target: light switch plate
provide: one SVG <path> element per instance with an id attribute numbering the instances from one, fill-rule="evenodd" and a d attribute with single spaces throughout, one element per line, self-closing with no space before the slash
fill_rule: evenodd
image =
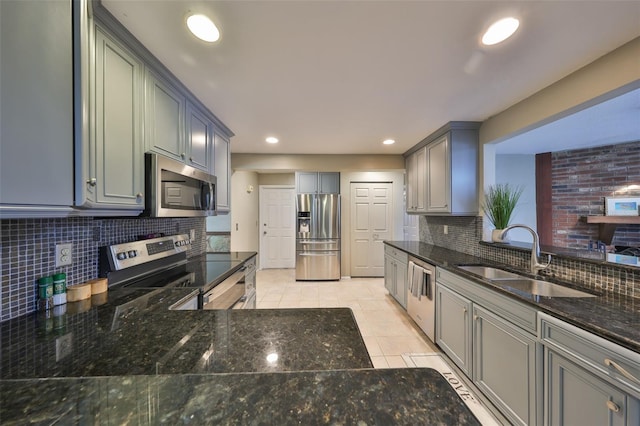
<path id="1" fill-rule="evenodd" d="M 55 249 L 55 267 L 67 266 L 72 264 L 72 253 L 73 243 L 67 243 L 65 244 L 56 244 Z"/>

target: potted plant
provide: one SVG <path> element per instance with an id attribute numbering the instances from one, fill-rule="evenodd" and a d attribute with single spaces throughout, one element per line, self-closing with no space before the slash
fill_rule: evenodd
<path id="1" fill-rule="evenodd" d="M 512 186 L 508 184 L 497 184 L 489 186 L 485 195 L 485 199 L 482 207 L 486 217 L 493 225 L 495 228 L 492 232 L 492 241 L 497 242 L 504 242 L 505 238 L 500 238 L 500 234 L 509 224 L 513 212 L 522 194 L 524 188 L 520 186 Z"/>

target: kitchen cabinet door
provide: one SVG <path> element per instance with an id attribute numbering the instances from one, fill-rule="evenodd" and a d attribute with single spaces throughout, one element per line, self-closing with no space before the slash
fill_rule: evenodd
<path id="1" fill-rule="evenodd" d="M 634 426 L 640 424 L 640 401 L 575 364 L 552 350 L 545 349 L 545 369 L 548 380 L 545 391 L 545 424 L 562 426 L 583 425 Z"/>
<path id="2" fill-rule="evenodd" d="M 214 136 L 214 173 L 217 179 L 216 188 L 216 211 L 224 213 L 230 211 L 230 196 L 231 192 L 230 183 L 231 172 L 230 159 L 230 140 L 215 131 Z"/>
<path id="3" fill-rule="evenodd" d="M 423 147 L 406 158 L 407 182 L 407 200 L 406 209 L 407 213 L 420 213 L 426 211 L 426 195 L 427 173 L 427 148 Z"/>
<path id="4" fill-rule="evenodd" d="M 89 199 L 93 199 L 97 205 L 92 207 L 110 206 L 116 208 L 140 210 L 144 208 L 144 168 L 142 132 L 143 64 L 136 56 L 113 38 L 97 24 L 95 30 L 95 51 L 94 82 L 92 86 L 94 103 L 92 104 L 94 121 L 92 128 L 91 137 L 94 148 L 89 150 L 89 178 L 87 182 L 87 194 Z"/>
<path id="5" fill-rule="evenodd" d="M 185 97 L 172 85 L 158 76 L 153 71 L 148 70 L 146 76 L 147 94 L 145 115 L 146 125 L 146 144 L 148 150 L 185 162 L 187 156 L 186 152 L 184 127 L 185 107 Z"/>
<path id="6" fill-rule="evenodd" d="M 449 140 L 447 134 L 445 136 L 427 146 L 426 163 L 426 186 L 427 200 L 426 211 L 430 213 L 447 213 L 451 212 L 450 200 L 451 194 L 451 169 L 449 149 Z"/>
<path id="7" fill-rule="evenodd" d="M 333 172 L 318 172 L 318 193 L 327 194 L 335 194 L 340 193 L 340 174 Z"/>
<path id="8" fill-rule="evenodd" d="M 312 193 L 314 194 L 318 192 L 318 172 L 296 172 L 296 193 Z"/>
<path id="9" fill-rule="evenodd" d="M 11 217 L 11 208 L 28 209 L 27 217 L 37 217 L 37 210 L 45 210 L 50 206 L 66 206 L 62 213 L 67 215 L 73 203 L 73 161 L 74 139 L 72 2 L 68 0 L 51 1 L 0 1 L 0 86 L 1 90 L 0 107 L 0 217 Z"/>
<path id="10" fill-rule="evenodd" d="M 385 245 L 385 256 L 384 254 L 385 263 L 384 278 L 385 286 L 389 292 L 398 302 L 402 307 L 406 309 L 407 301 L 407 290 L 408 282 L 407 278 L 408 268 L 408 255 L 404 252 L 387 245 Z"/>
<path id="11" fill-rule="evenodd" d="M 484 394 L 508 417 L 512 424 L 533 425 L 537 424 L 537 389 L 538 384 L 536 366 L 536 341 L 533 336 L 529 335 L 493 313 L 475 304 L 473 314 L 473 381 Z"/>
<path id="12" fill-rule="evenodd" d="M 384 283 L 385 287 L 391 295 L 395 295 L 396 279 L 396 265 L 394 260 L 390 255 L 385 255 L 385 264 Z"/>
<path id="13" fill-rule="evenodd" d="M 437 283 L 436 288 L 436 342 L 440 347 L 467 376 L 471 377 L 472 368 L 471 364 L 472 350 L 471 315 L 471 311 L 472 305 L 471 301 L 456 293 Z"/>
<path id="14" fill-rule="evenodd" d="M 210 152 L 213 148 L 213 123 L 200 111 L 190 102 L 188 102 L 186 112 L 187 116 L 186 121 L 187 164 L 209 173 Z"/>

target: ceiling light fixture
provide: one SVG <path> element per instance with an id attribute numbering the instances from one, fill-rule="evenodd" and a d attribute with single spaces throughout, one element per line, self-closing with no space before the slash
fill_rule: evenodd
<path id="1" fill-rule="evenodd" d="M 519 20 L 512 17 L 508 17 L 499 20 L 492 24 L 482 37 L 482 43 L 485 45 L 495 45 L 505 40 L 515 33 L 519 26 Z"/>
<path id="2" fill-rule="evenodd" d="M 280 141 L 275 137 L 268 137 L 265 139 L 267 143 L 274 144 L 278 143 Z"/>
<path id="3" fill-rule="evenodd" d="M 388 140 L 384 140 L 383 143 L 385 145 L 391 145 L 395 143 L 395 140 L 391 139 L 386 139 Z"/>
<path id="4" fill-rule="evenodd" d="M 216 42 L 220 37 L 220 33 L 218 29 L 211 19 L 202 14 L 195 14 L 189 16 L 186 21 L 186 23 L 189 29 L 195 36 L 204 41 L 209 42 Z"/>

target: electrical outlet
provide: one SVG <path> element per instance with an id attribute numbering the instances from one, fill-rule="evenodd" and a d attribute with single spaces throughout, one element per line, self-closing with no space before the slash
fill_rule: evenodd
<path id="1" fill-rule="evenodd" d="M 190 232 L 190 240 L 194 241 L 195 239 L 195 229 L 191 229 Z"/>
<path id="2" fill-rule="evenodd" d="M 55 249 L 55 267 L 67 266 L 72 264 L 72 253 L 73 243 L 68 243 L 66 244 L 56 244 Z"/>
<path id="3" fill-rule="evenodd" d="M 56 362 L 57 362 L 64 358 L 68 356 L 72 353 L 73 341 L 73 333 L 68 333 L 60 337 L 56 338 Z"/>
<path id="4" fill-rule="evenodd" d="M 446 236 L 448 233 L 448 225 L 444 225 L 443 227 L 443 231 Z"/>

